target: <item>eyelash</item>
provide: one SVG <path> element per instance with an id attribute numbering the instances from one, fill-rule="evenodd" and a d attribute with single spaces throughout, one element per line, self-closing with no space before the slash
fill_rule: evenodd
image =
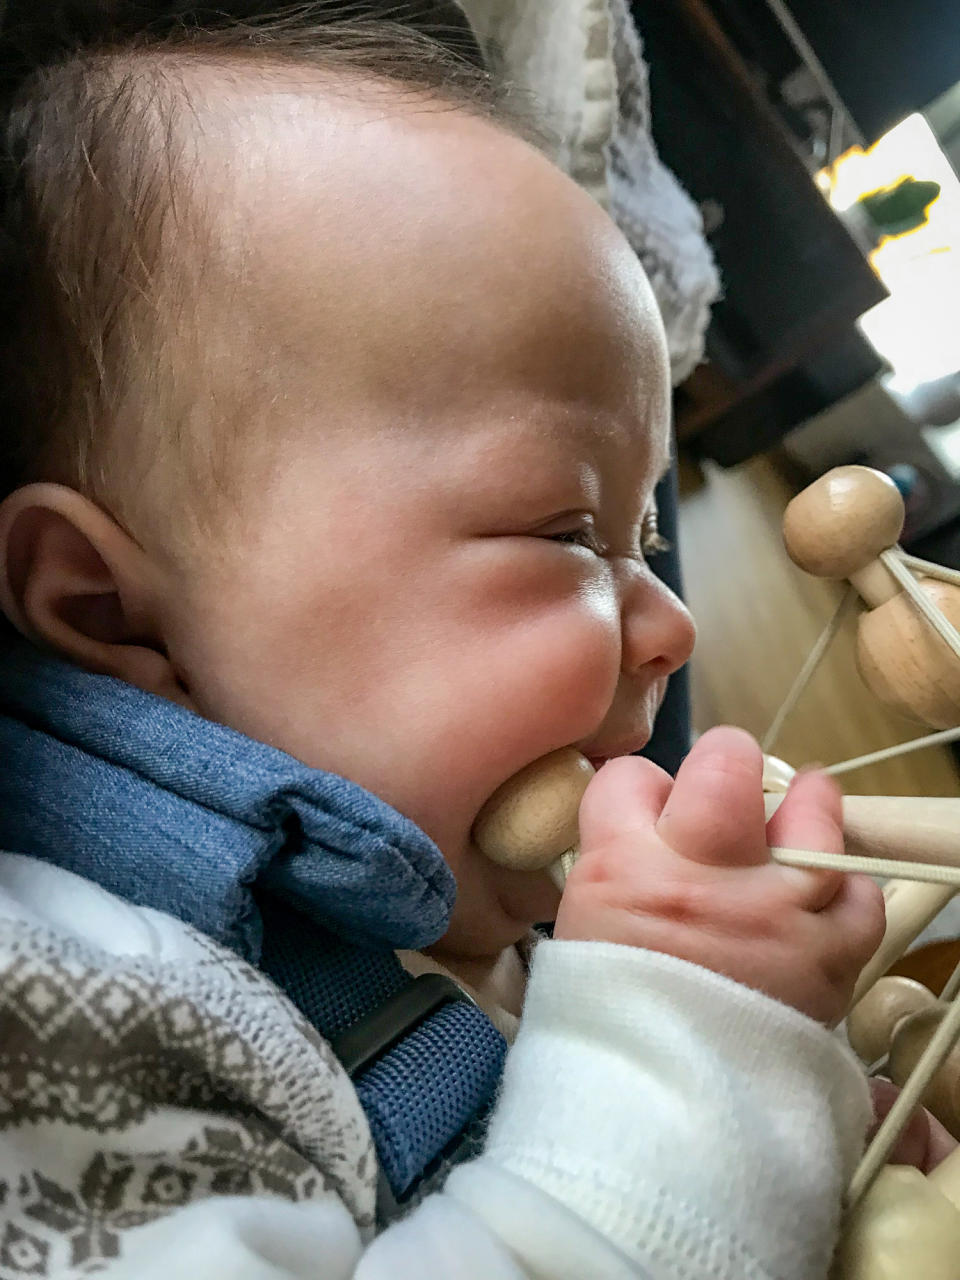
<path id="1" fill-rule="evenodd" d="M 550 540 L 563 544 L 579 546 L 589 550 L 600 557 L 608 553 L 609 547 L 602 542 L 592 526 L 582 526 L 550 535 Z M 644 516 L 641 528 L 641 551 L 645 556 L 668 550 L 670 544 L 661 536 L 658 529 L 656 512 L 651 511 Z"/>
<path id="2" fill-rule="evenodd" d="M 598 556 L 604 556 L 609 548 L 601 541 L 593 528 L 581 526 L 576 528 L 549 535 L 549 540 L 563 544 L 579 546 L 591 551 Z"/>
<path id="3" fill-rule="evenodd" d="M 660 553 L 669 550 L 672 544 L 660 534 L 658 526 L 658 514 L 655 508 L 646 512 L 641 525 L 641 547 L 644 554 L 649 555 Z"/>

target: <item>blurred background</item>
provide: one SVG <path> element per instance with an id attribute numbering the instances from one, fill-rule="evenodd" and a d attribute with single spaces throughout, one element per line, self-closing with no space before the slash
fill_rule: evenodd
<path id="1" fill-rule="evenodd" d="M 724 286 L 707 331 L 707 358 L 674 393 L 681 469 L 680 541 L 688 598 L 701 630 L 692 675 L 695 728 L 729 720 L 762 735 L 840 595 L 838 584 L 809 579 L 793 567 L 782 550 L 778 525 L 792 493 L 833 465 L 857 461 L 886 470 L 903 491 L 909 513 L 903 542 L 912 552 L 960 568 L 960 66 L 960 7 L 955 0 L 789 0 L 633 0 L 650 72 L 653 135 L 661 156 L 698 203 Z M 881 708 L 860 684 L 852 660 L 852 618 L 779 738 L 777 752 L 794 764 L 840 760 L 918 735 L 923 728 Z M 850 792 L 959 794 L 956 756 L 946 746 L 860 770 L 843 779 Z"/>

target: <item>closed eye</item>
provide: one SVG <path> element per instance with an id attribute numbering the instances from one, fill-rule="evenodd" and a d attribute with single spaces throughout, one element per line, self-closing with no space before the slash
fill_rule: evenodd
<path id="1" fill-rule="evenodd" d="M 592 525 L 584 525 L 546 535 L 548 540 L 585 548 L 598 556 L 604 556 L 609 549 L 602 541 Z"/>

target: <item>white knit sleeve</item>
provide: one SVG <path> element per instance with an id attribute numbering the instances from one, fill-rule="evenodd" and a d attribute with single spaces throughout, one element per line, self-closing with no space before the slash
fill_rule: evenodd
<path id="1" fill-rule="evenodd" d="M 836 1235 L 841 1193 L 860 1148 L 870 1107 L 863 1076 L 843 1044 L 801 1014 L 712 973 L 664 956 L 600 943 L 551 942 L 537 951 L 521 1030 L 511 1054 L 483 1157 L 453 1171 L 445 1187 L 338 1270 L 332 1250 L 315 1272 L 262 1270 L 262 1274 L 369 1280 L 713 1280 L 812 1280 L 826 1276 Z M 276 1259 L 277 1243 L 263 1251 Z"/>
<path id="2" fill-rule="evenodd" d="M 631 1274 L 673 1279 L 806 1280 L 826 1276 L 837 1233 L 842 1192 L 858 1157 L 870 1111 L 867 1084 L 853 1056 L 834 1036 L 796 1011 L 696 966 L 658 954 L 601 943 L 550 942 L 537 950 L 520 1033 L 508 1059 L 503 1089 L 482 1158 L 452 1173 L 444 1192 L 479 1214 L 535 1276 L 595 1274 L 547 1266 L 560 1242 L 510 1210 L 517 1181 L 535 1187 L 565 1207 L 634 1265 Z"/>

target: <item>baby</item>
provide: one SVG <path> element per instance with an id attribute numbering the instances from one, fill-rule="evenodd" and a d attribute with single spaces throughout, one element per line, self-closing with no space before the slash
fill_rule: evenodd
<path id="1" fill-rule="evenodd" d="M 848 1178 L 868 1119 L 867 1087 L 832 1028 L 883 931 L 881 895 L 869 879 L 776 867 L 767 844 L 842 850 L 837 791 L 822 775 L 801 775 L 765 831 L 757 744 L 733 728 L 706 733 L 673 779 L 641 758 L 667 679 L 691 654 L 692 621 L 644 559 L 656 536 L 653 493 L 670 451 L 668 363 L 657 309 L 636 258 L 602 210 L 519 136 L 477 74 L 391 24 L 223 30 L 74 55 L 30 77 L 11 111 L 7 224 L 19 265 L 3 324 L 8 481 L 0 513 L 0 600 L 12 628 L 5 642 L 3 844 L 0 980 L 6 1002 L 0 1095 L 12 1096 L 26 1041 L 23 968 L 53 989 L 78 967 L 115 1010 L 171 993 L 205 1031 L 172 1058 L 170 1018 L 146 1018 L 136 1105 L 97 1114 L 30 1099 L 67 1097 L 43 1023 L 30 1022 L 32 1081 L 0 1130 L 0 1175 L 21 1189 L 3 1200 L 1 1274 L 38 1257 L 59 1276 L 97 1265 L 111 1276 L 512 1277 L 825 1276 Z M 374 1237 L 370 1131 L 380 1145 L 381 1118 L 358 1074 L 357 1093 L 307 1021 L 220 943 L 268 970 L 319 1029 L 310 999 L 274 957 L 290 940 L 278 902 L 328 926 L 340 942 L 429 950 L 407 963 L 455 975 L 508 1032 L 524 1010 L 479 1155 L 428 1185 L 407 1217 Z M 561 896 L 546 872 L 509 871 L 484 858 L 470 834 L 483 803 L 524 766 L 571 744 L 599 766 L 581 807 L 582 854 Z M 200 906 L 211 880 L 236 860 L 231 825 L 209 839 L 183 835 L 214 816 L 237 825 L 244 792 L 284 775 L 242 833 L 265 842 L 230 882 L 238 925 L 206 925 Z M 128 1099 L 100 1027 L 74 1068 Z M 393 842 L 382 881 L 355 893 L 374 828 Z M 555 935 L 526 960 L 531 926 L 555 918 Z M 297 1177 L 260 1175 L 278 1143 Z M 220 1129 L 232 1134 L 229 1177 L 211 1154 Z M 275 1077 L 246 1094 L 240 1061 Z M 318 856 L 333 824 L 361 834 Z M 97 1228 L 58 1226 L 54 1203 Z M 229 1032 L 232 1059 L 200 1047 Z M 177 1061 L 172 1075 L 144 1086 L 159 1062 Z"/>

